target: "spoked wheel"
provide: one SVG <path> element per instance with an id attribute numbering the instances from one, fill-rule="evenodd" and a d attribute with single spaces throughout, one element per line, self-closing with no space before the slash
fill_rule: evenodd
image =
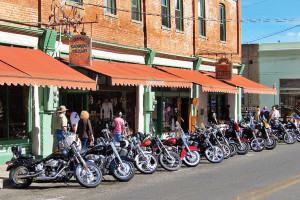
<path id="1" fill-rule="evenodd" d="M 296 142 L 297 138 L 296 136 L 295 138 L 295 134 L 291 132 L 288 133 L 290 134 L 285 133 L 284 136 L 284 142 L 287 144 L 294 144 Z"/>
<path id="2" fill-rule="evenodd" d="M 266 137 L 265 143 L 265 147 L 267 150 L 271 150 L 274 149 L 277 145 L 277 141 L 274 137 L 270 136 L 269 139 L 269 141 Z"/>
<path id="3" fill-rule="evenodd" d="M 297 141 L 300 142 L 300 134 L 298 132 L 297 137 Z"/>
<path id="4" fill-rule="evenodd" d="M 250 146 L 251 144 L 251 149 L 256 152 L 260 152 L 260 151 L 264 150 L 265 146 L 265 141 L 261 138 L 257 137 L 256 139 L 251 140 Z"/>
<path id="5" fill-rule="evenodd" d="M 80 164 L 76 167 L 75 176 L 77 180 L 80 184 L 81 185 L 88 188 L 92 188 L 96 187 L 101 183 L 102 179 L 102 173 L 100 169 L 96 164 L 92 163 L 86 163 L 88 167 L 88 169 L 84 166 Z"/>
<path id="6" fill-rule="evenodd" d="M 240 155 L 244 155 L 248 153 L 249 149 L 249 144 L 247 142 L 243 141 L 242 141 L 240 145 L 238 142 L 237 147 L 237 153 Z"/>
<path id="7" fill-rule="evenodd" d="M 19 166 L 11 170 L 9 174 L 9 178 L 13 186 L 14 187 L 19 189 L 23 188 L 27 188 L 32 182 L 32 179 L 30 178 L 18 178 L 18 176 L 22 176 L 30 174 L 29 173 L 29 171 L 27 167 L 25 166 Z"/>
<path id="8" fill-rule="evenodd" d="M 236 144 L 232 143 L 229 143 L 230 148 L 231 152 L 231 156 L 230 154 L 231 157 L 237 154 L 237 148 Z"/>
<path id="9" fill-rule="evenodd" d="M 224 144 L 222 144 L 222 148 L 224 155 L 224 159 L 226 159 L 230 157 L 231 155 L 231 149 L 228 145 Z"/>
<path id="10" fill-rule="evenodd" d="M 146 174 L 150 174 L 154 173 L 157 169 L 158 163 L 157 165 L 157 160 L 153 155 L 149 153 L 145 153 L 145 157 L 144 158 L 143 154 L 139 154 L 135 157 L 135 161 L 137 169 L 142 173 Z"/>
<path id="11" fill-rule="evenodd" d="M 134 175 L 135 171 L 132 163 L 128 161 L 122 160 L 122 164 L 118 162 L 119 163 L 114 162 L 112 163 L 111 168 L 112 174 L 115 179 L 121 182 L 126 182 L 132 179 Z"/>
<path id="12" fill-rule="evenodd" d="M 208 161 L 212 162 L 213 163 L 217 163 L 221 162 L 224 158 L 224 154 L 223 151 L 220 147 L 216 146 L 212 147 L 214 148 L 210 147 L 205 150 L 205 155 Z"/>
<path id="13" fill-rule="evenodd" d="M 191 152 L 186 152 L 185 157 L 183 159 L 184 164 L 189 167 L 194 167 L 198 165 L 200 163 L 201 157 L 198 151 L 189 151 Z"/>
<path id="14" fill-rule="evenodd" d="M 180 168 L 182 164 L 182 160 L 179 155 L 174 152 L 169 152 L 169 156 L 168 154 L 164 152 L 159 155 L 159 161 L 163 168 L 169 171 L 176 171 Z"/>

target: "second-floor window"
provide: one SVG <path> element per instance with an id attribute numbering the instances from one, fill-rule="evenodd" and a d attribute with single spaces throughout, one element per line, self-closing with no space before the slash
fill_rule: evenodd
<path id="1" fill-rule="evenodd" d="M 105 12 L 110 13 L 116 15 L 116 3 L 115 1 L 117 0 L 105 0 L 104 3 L 105 9 L 104 7 Z"/>
<path id="2" fill-rule="evenodd" d="M 198 25 L 199 35 L 204 36 L 206 36 L 205 23 L 205 0 L 198 0 Z"/>
<path id="3" fill-rule="evenodd" d="M 179 30 L 183 31 L 183 11 L 182 0 L 176 0 L 175 12 L 175 16 L 176 20 L 175 19 L 176 25 L 176 29 Z"/>
<path id="4" fill-rule="evenodd" d="M 68 0 L 68 1 L 80 4 L 84 3 L 83 2 L 83 0 Z"/>
<path id="5" fill-rule="evenodd" d="M 136 21 L 141 21 L 141 1 L 139 0 L 131 0 L 131 19 L 138 20 Z"/>
<path id="6" fill-rule="evenodd" d="M 169 27 L 169 28 L 171 27 L 170 24 L 170 4 L 169 0 L 161 0 L 161 4 L 162 16 L 162 26 Z"/>
<path id="7" fill-rule="evenodd" d="M 222 41 L 226 41 L 226 23 L 225 12 L 225 8 L 224 4 L 220 4 L 219 6 L 220 16 L 220 40 Z"/>

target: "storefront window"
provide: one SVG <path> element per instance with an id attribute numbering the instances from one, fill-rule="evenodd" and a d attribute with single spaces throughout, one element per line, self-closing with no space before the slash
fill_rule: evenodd
<path id="1" fill-rule="evenodd" d="M 25 86 L 9 86 L 5 85 L 0 87 L 0 95 L 1 93 L 0 100 L 0 140 L 17 139 L 24 139 L 29 137 L 27 129 L 28 104 L 28 96 L 29 88 Z"/>
<path id="2" fill-rule="evenodd" d="M 215 94 L 211 93 L 213 94 L 209 94 L 208 101 L 208 120 L 210 121 L 212 117 L 212 113 L 215 113 L 217 118 L 217 119 L 222 120 L 224 119 L 224 113 L 226 108 L 225 105 L 225 94 Z"/>

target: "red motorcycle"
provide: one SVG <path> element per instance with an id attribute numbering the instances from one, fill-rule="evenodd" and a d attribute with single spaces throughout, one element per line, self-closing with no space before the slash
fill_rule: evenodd
<path id="1" fill-rule="evenodd" d="M 179 136 L 178 136 L 175 138 L 170 138 L 164 141 L 163 144 L 169 147 L 169 150 L 173 149 L 172 150 L 175 152 L 180 155 L 180 156 L 183 160 L 184 164 L 189 167 L 193 167 L 197 166 L 200 162 L 201 158 L 199 149 L 193 146 L 189 146 L 187 142 L 188 138 L 185 134 L 178 122 L 176 122 L 177 129 L 179 130 Z"/>
<path id="2" fill-rule="evenodd" d="M 235 142 L 237 149 L 237 153 L 241 155 L 244 155 L 248 153 L 249 149 L 250 149 L 249 144 L 250 141 L 247 139 L 242 137 L 242 128 L 238 126 L 238 125 L 233 119 L 229 124 L 229 128 L 226 133 L 226 137 L 231 141 Z"/>

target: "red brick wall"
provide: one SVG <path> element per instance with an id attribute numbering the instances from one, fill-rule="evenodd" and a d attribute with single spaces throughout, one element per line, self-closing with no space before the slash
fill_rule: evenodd
<path id="1" fill-rule="evenodd" d="M 118 44 L 142 48 L 148 47 L 158 51 L 189 56 L 194 55 L 193 36 L 193 23 L 195 23 L 195 54 L 204 57 L 215 59 L 224 56 L 219 53 L 225 53 L 226 57 L 236 62 L 240 62 L 241 26 L 237 27 L 237 22 L 226 22 L 226 42 L 220 42 L 219 33 L 219 22 L 211 21 L 206 21 L 206 37 L 199 37 L 198 30 L 198 20 L 194 21 L 190 19 L 184 19 L 184 31 L 177 31 L 175 27 L 175 18 L 171 18 L 171 28 L 162 27 L 161 16 L 146 15 L 147 46 L 145 46 L 144 38 L 143 21 L 139 22 L 131 20 L 131 13 L 126 11 L 131 11 L 131 0 L 116 0 L 116 8 L 124 11 L 118 10 L 116 15 L 112 15 L 105 13 L 103 7 L 92 6 L 87 4 L 93 4 L 103 6 L 105 0 L 83 0 L 84 5 L 77 5 L 69 1 L 63 4 L 63 11 L 58 8 L 60 0 L 28 0 L 24 1 L 14 0 L 0 0 L 0 17 L 5 18 L 26 21 L 36 21 L 39 19 L 38 2 L 41 1 L 41 8 L 40 17 L 42 22 L 47 23 L 52 14 L 51 24 L 67 18 L 62 14 L 64 13 L 73 21 L 99 21 L 93 25 L 87 24 L 84 27 L 85 32 L 94 39 Z M 236 12 L 237 4 L 236 0 L 205 0 L 206 6 L 206 18 L 219 19 L 219 4 L 224 3 L 226 11 L 226 19 L 235 19 L 240 16 L 240 11 Z M 194 2 L 195 17 L 198 18 L 198 0 L 183 0 L 183 9 L 184 17 L 193 18 L 193 4 Z M 161 14 L 161 0 L 145 0 L 147 13 Z M 170 12 L 171 16 L 175 16 L 175 0 L 170 0 Z M 75 26 L 62 26 L 63 32 L 75 31 Z M 81 32 L 84 25 L 77 25 L 76 29 Z M 59 25 L 54 28 L 59 31 Z M 145 1 L 141 0 L 142 4 Z"/>

